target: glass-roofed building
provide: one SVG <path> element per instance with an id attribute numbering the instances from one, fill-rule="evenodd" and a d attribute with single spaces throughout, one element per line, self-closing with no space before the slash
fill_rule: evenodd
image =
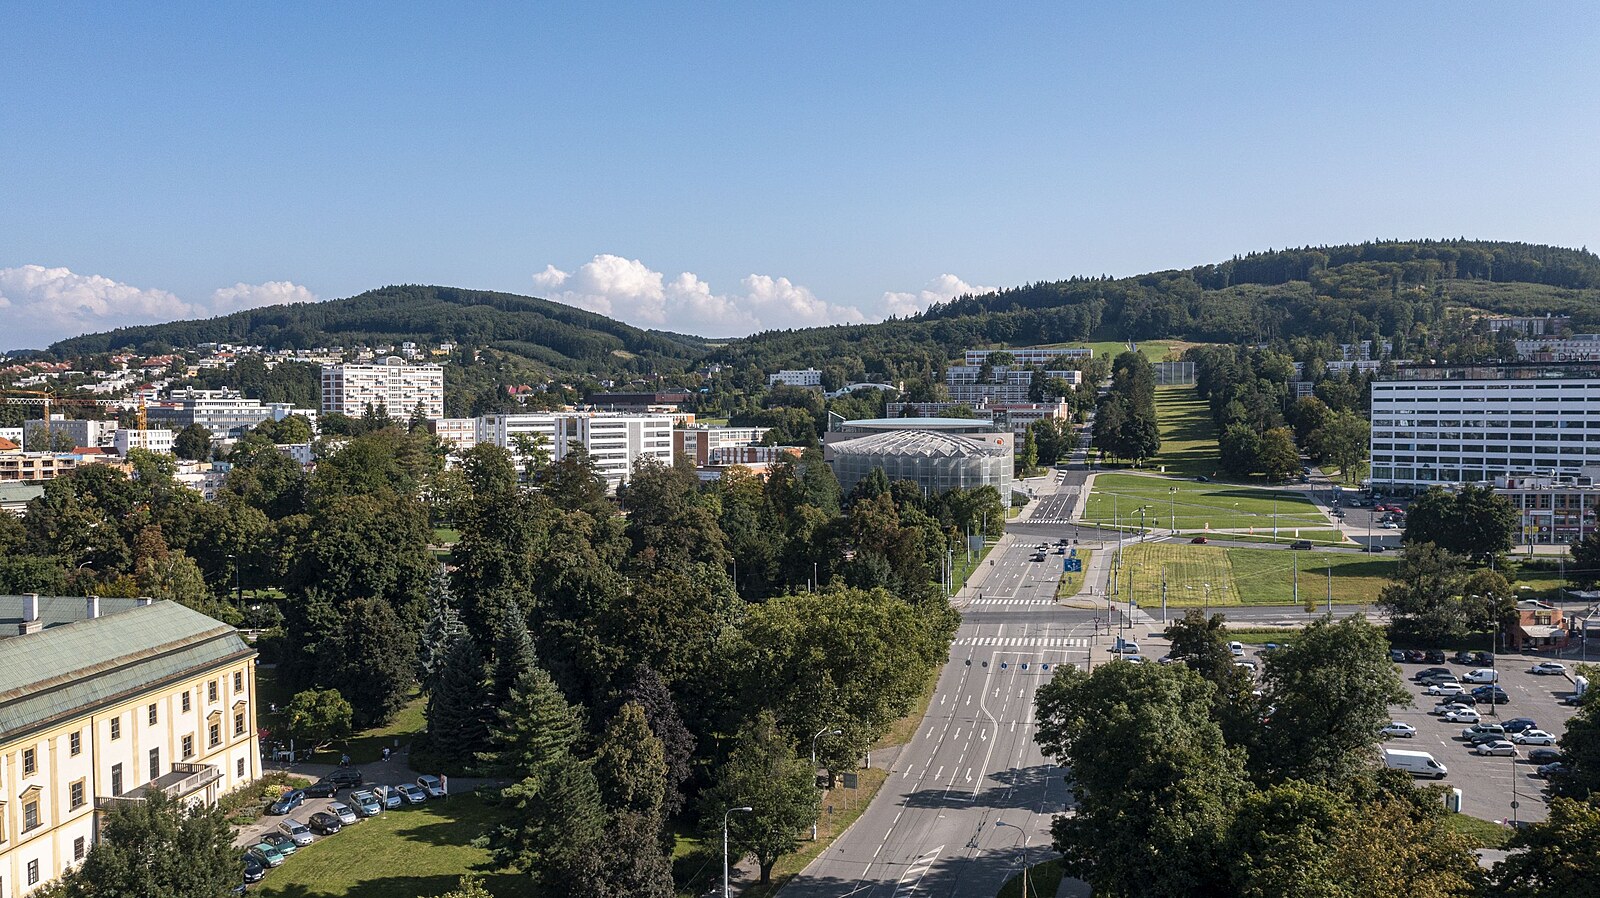
<path id="1" fill-rule="evenodd" d="M 1013 434 L 996 429 L 988 420 L 948 418 L 888 418 L 840 422 L 826 435 L 825 456 L 846 494 L 874 469 L 882 469 L 890 481 L 907 480 L 917 483 L 927 493 L 992 486 L 999 492 L 1002 503 L 1009 507 L 1013 464 Z"/>

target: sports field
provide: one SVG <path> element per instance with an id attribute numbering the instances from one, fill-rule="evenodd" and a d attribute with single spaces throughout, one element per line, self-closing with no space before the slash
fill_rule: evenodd
<path id="1" fill-rule="evenodd" d="M 1299 602 L 1324 602 L 1331 582 L 1334 604 L 1374 603 L 1395 561 L 1345 553 L 1217 547 L 1179 543 L 1146 543 L 1126 548 L 1118 577 L 1121 590 L 1146 609 L 1160 606 L 1162 585 L 1165 580 L 1168 607 L 1247 605 L 1291 604 L 1294 600 L 1295 567 L 1299 567 Z"/>
<path id="2" fill-rule="evenodd" d="M 1182 531 L 1199 531 L 1223 529 L 1245 531 L 1253 527 L 1256 535 L 1273 535 L 1274 514 L 1279 537 L 1291 535 L 1294 528 L 1328 530 L 1330 522 L 1301 493 L 1126 473 L 1097 474 L 1083 514 L 1084 520 L 1138 527 L 1140 519 L 1139 510 L 1143 508 L 1145 526 L 1165 528 L 1173 526 Z"/>

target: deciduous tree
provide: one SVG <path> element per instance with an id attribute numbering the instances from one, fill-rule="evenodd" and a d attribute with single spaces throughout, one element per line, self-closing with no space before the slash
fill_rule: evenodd
<path id="1" fill-rule="evenodd" d="M 820 811 L 820 800 L 809 761 L 797 758 L 791 741 L 778 730 L 774 716 L 765 710 L 746 723 L 728 759 L 717 772 L 714 784 L 702 796 L 702 825 L 709 838 L 712 833 L 720 835 L 725 810 L 732 807 L 752 807 L 754 812 L 733 814 L 729 822 L 730 845 L 738 857 L 752 853 L 756 858 L 762 884 L 768 882 L 778 857 L 796 850 L 801 833 L 812 824 Z"/>

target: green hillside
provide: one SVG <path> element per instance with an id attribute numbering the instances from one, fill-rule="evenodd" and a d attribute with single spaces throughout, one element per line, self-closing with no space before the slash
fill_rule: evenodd
<path id="1" fill-rule="evenodd" d="M 149 346 L 189 347 L 202 342 L 231 342 L 279 348 L 299 348 L 412 341 L 425 344 L 449 341 L 464 345 L 502 349 L 563 373 L 677 371 L 706 351 L 706 344 L 697 338 L 642 330 L 591 312 L 537 298 L 502 293 L 445 287 L 408 285 L 387 287 L 344 299 L 256 308 L 217 318 L 124 328 L 60 341 L 50 348 L 55 355 L 70 356 Z"/>

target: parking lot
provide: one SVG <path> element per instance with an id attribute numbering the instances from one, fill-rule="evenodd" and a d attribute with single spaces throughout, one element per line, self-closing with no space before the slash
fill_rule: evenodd
<path id="1" fill-rule="evenodd" d="M 1534 775 L 1536 765 L 1524 760 L 1529 750 L 1538 746 L 1518 746 L 1516 758 L 1478 756 L 1461 737 L 1465 723 L 1447 723 L 1428 712 L 1442 699 L 1424 693 L 1425 688 L 1412 680 L 1418 671 L 1435 666 L 1448 668 L 1460 678 L 1474 667 L 1447 662 L 1442 664 L 1418 663 L 1397 664 L 1413 695 L 1414 707 L 1394 709 L 1393 719 L 1417 727 L 1416 737 L 1389 739 L 1387 747 L 1429 752 L 1450 771 L 1440 784 L 1462 790 L 1462 812 L 1486 820 L 1505 820 L 1513 818 L 1512 801 L 1519 802 L 1514 816 L 1521 820 L 1544 820 L 1547 814 L 1543 780 Z M 1484 723 L 1524 716 L 1536 720 L 1538 727 L 1560 737 L 1576 708 L 1560 702 L 1573 688 L 1568 677 L 1529 674 L 1529 666 L 1542 659 L 1519 655 L 1501 655 L 1496 663 L 1501 685 L 1510 700 L 1506 705 L 1478 704 Z"/>

